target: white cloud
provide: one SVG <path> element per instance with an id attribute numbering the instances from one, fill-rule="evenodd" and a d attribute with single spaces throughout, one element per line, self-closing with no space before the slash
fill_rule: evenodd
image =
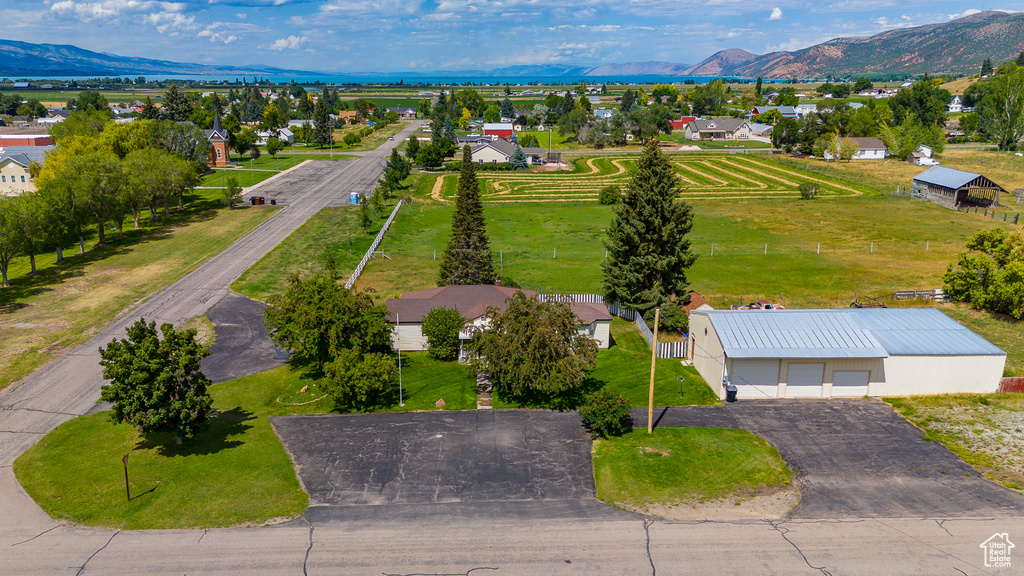
<path id="1" fill-rule="evenodd" d="M 245 13 L 240 12 L 235 15 L 237 19 L 244 20 L 246 19 L 248 15 Z"/>
<path id="2" fill-rule="evenodd" d="M 770 15 L 768 19 L 770 21 L 775 21 L 782 20 L 783 16 L 782 10 L 778 7 L 774 7 L 772 10 Z"/>
<path id="3" fill-rule="evenodd" d="M 949 14 L 948 17 L 949 20 L 953 20 L 968 16 L 982 12 L 981 10 L 972 8 L 965 11 L 959 14 Z"/>
<path id="4" fill-rule="evenodd" d="M 275 41 L 269 45 L 270 50 L 281 51 L 287 49 L 298 50 L 309 41 L 309 38 L 305 36 L 299 36 L 291 35 L 286 38 L 282 38 Z"/>
<path id="5" fill-rule="evenodd" d="M 149 0 L 103 0 L 92 2 L 77 2 L 73 0 L 62 0 L 52 4 L 50 8 L 51 12 L 58 15 L 76 17 L 85 22 L 114 19 L 123 14 L 158 13 L 179 13 L 185 10 L 186 6 L 184 3 Z"/>

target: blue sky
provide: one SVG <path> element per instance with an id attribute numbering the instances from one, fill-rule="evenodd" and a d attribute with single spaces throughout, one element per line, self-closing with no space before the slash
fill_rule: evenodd
<path id="1" fill-rule="evenodd" d="M 977 11 L 983 6 L 963 1 L 915 0 L 834 1 L 771 0 L 767 3 L 735 0 L 183 0 L 0 0 L 0 37 L 11 40 L 74 45 L 91 50 L 129 56 L 224 65 L 265 65 L 294 69 L 340 73 L 490 69 L 523 64 L 593 65 L 612 62 L 659 61 L 693 64 L 724 48 L 742 48 L 758 54 L 776 50 L 797 50 L 838 36 L 863 36 L 895 28 L 942 22 Z M 984 8 L 1011 11 L 1024 10 L 1023 1 Z"/>

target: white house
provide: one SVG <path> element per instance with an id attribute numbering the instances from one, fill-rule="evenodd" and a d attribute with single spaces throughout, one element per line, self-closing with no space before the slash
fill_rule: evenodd
<path id="1" fill-rule="evenodd" d="M 738 399 L 906 396 L 926 394 L 989 393 L 998 390 L 1007 354 L 935 308 L 852 309 L 742 311 L 738 310 L 696 310 L 690 313 L 690 357 L 694 366 L 721 399 L 725 397 L 727 383 L 736 387 Z"/>
<path id="2" fill-rule="evenodd" d="M 471 148 L 471 157 L 473 162 L 482 164 L 491 163 L 507 163 L 511 161 L 515 153 L 516 145 L 500 138 L 489 141 L 481 141 Z M 545 151 L 543 148 L 539 148 L 528 147 L 522 149 L 526 157 L 527 164 L 530 165 L 539 162 Z"/>
<path id="3" fill-rule="evenodd" d="M 947 113 L 959 113 L 963 111 L 962 98 L 960 95 L 954 95 L 951 100 L 947 107 Z"/>
<path id="4" fill-rule="evenodd" d="M 887 151 L 885 144 L 880 138 L 872 137 L 857 137 L 848 139 L 857 142 L 858 148 L 851 159 L 854 160 L 880 160 L 885 159 Z M 827 150 L 824 153 L 825 160 L 833 160 L 831 151 Z"/>
<path id="5" fill-rule="evenodd" d="M 696 119 L 685 126 L 685 137 L 690 140 L 732 140 L 749 139 L 752 133 L 750 125 L 747 121 L 733 118 L 724 118 L 720 119 Z"/>
<path id="6" fill-rule="evenodd" d="M 393 347 L 404 352 L 426 351 L 428 347 L 427 339 L 422 332 L 422 321 L 431 310 L 443 307 L 456 309 L 466 320 L 466 329 L 460 332 L 460 340 L 465 341 L 471 339 L 473 330 L 486 327 L 488 321 L 485 316 L 489 307 L 504 311 L 507 299 L 521 291 L 528 299 L 538 295 L 535 291 L 492 285 L 457 285 L 414 291 L 404 292 L 402 298 L 387 299 L 388 321 L 395 326 L 392 335 Z M 571 307 L 579 322 L 577 330 L 593 339 L 601 350 L 610 346 L 610 330 L 611 316 L 603 303 L 573 303 Z"/>
<path id="7" fill-rule="evenodd" d="M 293 132 L 287 128 L 281 128 L 277 130 L 277 138 L 283 143 L 287 145 L 293 145 L 295 140 Z M 257 131 L 257 145 L 266 145 L 269 138 L 274 137 L 270 130 Z"/>

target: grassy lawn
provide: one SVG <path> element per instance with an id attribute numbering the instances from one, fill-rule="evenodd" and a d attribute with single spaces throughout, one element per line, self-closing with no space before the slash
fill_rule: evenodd
<path id="1" fill-rule="evenodd" d="M 1020 376 L 1024 375 L 1024 341 L 1024 321 L 1016 320 L 1009 316 L 992 312 L 974 309 L 962 304 L 942 306 L 942 310 L 962 324 L 981 335 L 995 345 L 1007 352 L 1007 359 L 1003 375 L 1010 376 Z"/>
<path id="2" fill-rule="evenodd" d="M 278 399 L 294 402 L 287 390 L 300 376 L 286 367 L 212 386 L 210 391 L 219 415 L 213 419 L 210 429 L 178 447 L 167 433 L 143 438 L 129 425 L 112 425 L 108 412 L 80 417 L 57 428 L 17 460 L 14 469 L 23 487 L 47 513 L 54 517 L 85 525 L 137 529 L 217 527 L 287 520 L 302 514 L 309 500 L 299 484 L 292 463 L 269 422 L 268 416 L 324 412 L 326 400 L 306 404 L 286 405 Z M 133 496 L 132 502 L 126 502 L 121 456 L 129 452 L 129 473 Z"/>
<path id="3" fill-rule="evenodd" d="M 366 136 L 358 143 L 351 146 L 346 145 L 341 141 L 346 133 L 353 131 L 360 130 L 366 127 L 365 123 L 340 129 L 334 131 L 335 150 L 348 151 L 365 151 L 374 150 L 389 139 L 397 134 L 409 124 L 401 121 L 395 124 L 391 124 L 380 130 L 377 130 Z"/>
<path id="4" fill-rule="evenodd" d="M 217 414 L 208 430 L 178 447 L 168 433 L 142 437 L 131 426 L 111 424 L 108 412 L 80 417 L 58 427 L 16 461 L 14 470 L 23 487 L 50 516 L 84 525 L 136 529 L 207 528 L 285 521 L 302 514 L 309 502 L 295 475 L 293 464 L 270 424 L 270 416 L 331 412 L 333 404 L 303 369 L 287 366 L 210 387 Z M 446 411 L 476 408 L 475 377 L 466 366 L 437 362 L 421 354 L 403 355 L 404 408 L 395 406 L 391 410 L 436 410 L 435 402 L 443 397 Z M 120 458 L 129 452 L 129 470 L 133 499 L 126 502 Z"/>
<path id="5" fill-rule="evenodd" d="M 1024 495 L 1024 394 L 961 395 L 885 398 L 887 402 L 906 418 L 923 430 L 925 439 L 940 442 L 987 477 Z"/>
<path id="6" fill-rule="evenodd" d="M 57 267 L 53 252 L 37 256 L 38 275 L 30 276 L 27 258 L 16 258 L 11 265 L 11 287 L 0 290 L 0 388 L 9 385 L 89 339 L 110 322 L 123 310 L 171 284 L 221 251 L 274 214 L 277 208 L 265 207 L 229 210 L 218 208 L 214 192 L 199 190 L 188 202 L 184 213 L 173 212 L 168 224 L 148 225 L 137 231 L 126 228 L 124 238 L 108 233 L 108 247 L 95 247 L 88 241 L 85 255 L 77 255 L 77 246 L 65 250 L 66 264 Z"/>
<path id="7" fill-rule="evenodd" d="M 612 344 L 608 350 L 599 350 L 597 364 L 584 384 L 585 394 L 604 388 L 628 399 L 634 407 L 647 407 L 649 399 L 651 350 L 633 323 L 615 317 L 612 322 Z M 655 375 L 655 406 L 707 405 L 720 403 L 718 399 L 694 368 L 683 366 L 679 359 L 657 359 Z M 520 402 L 494 395 L 494 408 L 512 408 L 545 406 L 528 401 Z"/>
<path id="8" fill-rule="evenodd" d="M 744 430 L 715 428 L 658 428 L 651 436 L 639 428 L 621 437 L 597 440 L 594 446 L 593 465 L 598 498 L 607 503 L 624 508 L 644 510 L 653 505 L 693 504 L 737 495 L 745 496 L 789 485 L 794 475 L 773 447 L 758 436 Z"/>
<path id="9" fill-rule="evenodd" d="M 338 153 L 331 156 L 330 152 L 319 151 L 312 153 L 278 154 L 276 159 L 267 154 L 262 155 L 257 159 L 251 159 L 247 156 L 240 157 L 236 155 L 232 160 L 239 166 L 225 169 L 216 169 L 211 173 L 201 178 L 198 186 L 214 188 L 223 188 L 227 186 L 226 178 L 233 175 L 241 187 L 250 187 L 296 165 L 308 160 L 346 160 L 356 158 L 355 156 Z"/>

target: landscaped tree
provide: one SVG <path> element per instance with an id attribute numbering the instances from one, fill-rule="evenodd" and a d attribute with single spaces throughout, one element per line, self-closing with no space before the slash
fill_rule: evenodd
<path id="1" fill-rule="evenodd" d="M 405 152 L 406 156 L 414 161 L 420 148 L 420 144 L 419 141 L 415 135 L 414 135 L 409 138 Z"/>
<path id="2" fill-rule="evenodd" d="M 206 427 L 212 404 L 207 388 L 210 382 L 200 369 L 200 360 L 211 352 L 196 340 L 196 329 L 176 331 L 171 324 L 163 324 L 160 328 L 163 338 L 159 338 L 155 322 L 146 323 L 144 319 L 140 319 L 128 329 L 127 338 L 114 340 L 100 350 L 103 375 L 111 383 L 102 387 L 101 400 L 113 403 L 111 419 L 117 423 L 127 422 L 144 434 L 163 431 L 175 434 L 179 438 L 189 438 Z"/>
<path id="3" fill-rule="evenodd" d="M 234 205 L 242 201 L 242 187 L 238 185 L 238 180 L 235 175 L 227 176 L 226 185 L 222 192 L 223 197 L 229 209 L 233 209 Z"/>
<path id="4" fill-rule="evenodd" d="M 172 84 L 164 96 L 164 105 L 162 109 L 162 115 L 164 119 L 170 120 L 176 122 L 182 122 L 187 120 L 191 115 L 193 110 L 193 106 L 187 95 L 179 89 L 178 84 Z"/>
<path id="5" fill-rule="evenodd" d="M 858 92 L 869 89 L 873 88 L 873 84 L 868 77 L 859 77 L 855 82 L 852 88 L 853 92 Z"/>
<path id="6" fill-rule="evenodd" d="M 276 158 L 276 154 L 282 150 L 284 146 L 280 139 L 272 137 L 267 140 L 266 148 L 267 152 L 274 158 Z"/>
<path id="7" fill-rule="evenodd" d="M 337 408 L 344 410 L 365 410 L 396 404 L 398 392 L 398 371 L 393 354 L 373 353 L 362 354 L 350 348 L 339 352 L 336 358 L 324 367 L 325 376 L 320 381 L 321 386 L 334 400 Z"/>
<path id="8" fill-rule="evenodd" d="M 449 241 L 442 257 L 437 281 L 439 286 L 456 285 L 493 284 L 495 280 L 492 257 L 486 232 L 483 211 L 479 195 L 479 185 L 477 179 L 468 144 L 464 150 Z"/>
<path id="9" fill-rule="evenodd" d="M 321 148 L 327 146 L 333 142 L 333 128 L 330 122 L 329 111 L 323 98 L 319 98 L 314 106 L 313 115 L 314 126 L 313 131 L 313 144 Z"/>
<path id="10" fill-rule="evenodd" d="M 264 323 L 267 327 L 271 338 L 277 345 L 291 349 L 299 362 L 315 362 L 319 369 L 343 350 L 353 349 L 362 354 L 390 352 L 391 346 L 390 336 L 391 330 L 385 319 L 386 312 L 383 305 L 374 305 L 368 294 L 361 294 L 340 287 L 335 279 L 326 274 L 316 274 L 306 280 L 295 275 L 288 279 L 289 286 L 284 294 L 272 298 L 264 314 Z"/>
<path id="11" fill-rule="evenodd" d="M 506 309 L 501 313 L 491 307 L 486 314 L 489 323 L 486 329 L 475 333 L 468 346 L 474 356 L 477 369 L 490 375 L 499 396 L 510 398 L 523 398 L 537 395 L 549 397 L 568 396 L 581 389 L 588 371 L 595 366 L 597 355 L 596 343 L 577 329 L 579 321 L 566 302 L 541 302 L 536 297 L 528 298 L 521 292 L 516 292 L 506 303 Z"/>
<path id="12" fill-rule="evenodd" d="M 22 239 L 22 230 L 18 222 L 20 197 L 0 196 L 0 279 L 3 287 L 9 287 L 8 271 L 11 260 L 18 254 Z"/>
<path id="13" fill-rule="evenodd" d="M 615 217 L 608 230 L 609 239 L 604 242 L 610 256 L 602 265 L 605 298 L 609 301 L 619 301 L 625 306 L 644 313 L 669 301 L 685 303 L 687 283 L 685 272 L 695 261 L 696 255 L 691 252 L 688 235 L 692 227 L 693 213 L 690 205 L 677 199 L 681 186 L 677 173 L 661 152 L 656 142 L 651 141 L 646 147 L 627 186 L 621 202 L 615 209 Z"/>
<path id="14" fill-rule="evenodd" d="M 984 136 L 997 143 L 1000 150 L 1008 150 L 1016 148 L 1017 144 L 1024 136 L 1024 68 L 1018 67 L 1009 72 L 998 75 L 984 82 L 983 95 L 978 106 L 978 128 Z"/>
<path id="15" fill-rule="evenodd" d="M 1019 229 L 1009 233 L 1002 227 L 977 232 L 966 245 L 968 251 L 960 254 L 955 265 L 950 264 L 943 278 L 945 291 L 956 301 L 966 302 L 977 308 L 1007 314 L 1019 320 L 1024 316 L 1024 234 Z"/>
<path id="16" fill-rule="evenodd" d="M 529 168 L 526 156 L 521 147 L 517 145 L 514 153 L 511 159 L 511 166 L 513 170 L 525 170 Z"/>
<path id="17" fill-rule="evenodd" d="M 459 333 L 465 326 L 466 321 L 456 308 L 439 307 L 429 311 L 422 323 L 422 332 L 427 338 L 429 346 L 428 353 L 433 358 L 444 361 L 456 360 L 459 355 L 460 346 Z"/>
<path id="18" fill-rule="evenodd" d="M 68 102 L 69 107 L 77 111 L 97 111 L 108 112 L 108 102 L 104 96 L 97 91 L 91 90 L 87 90 L 80 93 L 76 100 Z"/>
<path id="19" fill-rule="evenodd" d="M 515 110 L 513 105 L 510 99 L 506 97 L 502 102 L 500 108 L 500 117 L 514 119 L 515 117 Z"/>
<path id="20" fill-rule="evenodd" d="M 902 89 L 889 99 L 889 107 L 892 111 L 894 124 L 902 124 L 909 116 L 914 116 L 925 126 L 941 126 L 945 124 L 947 106 L 951 98 L 949 91 L 941 88 L 930 80 L 926 75 L 923 80 L 915 83 L 908 89 Z"/>

